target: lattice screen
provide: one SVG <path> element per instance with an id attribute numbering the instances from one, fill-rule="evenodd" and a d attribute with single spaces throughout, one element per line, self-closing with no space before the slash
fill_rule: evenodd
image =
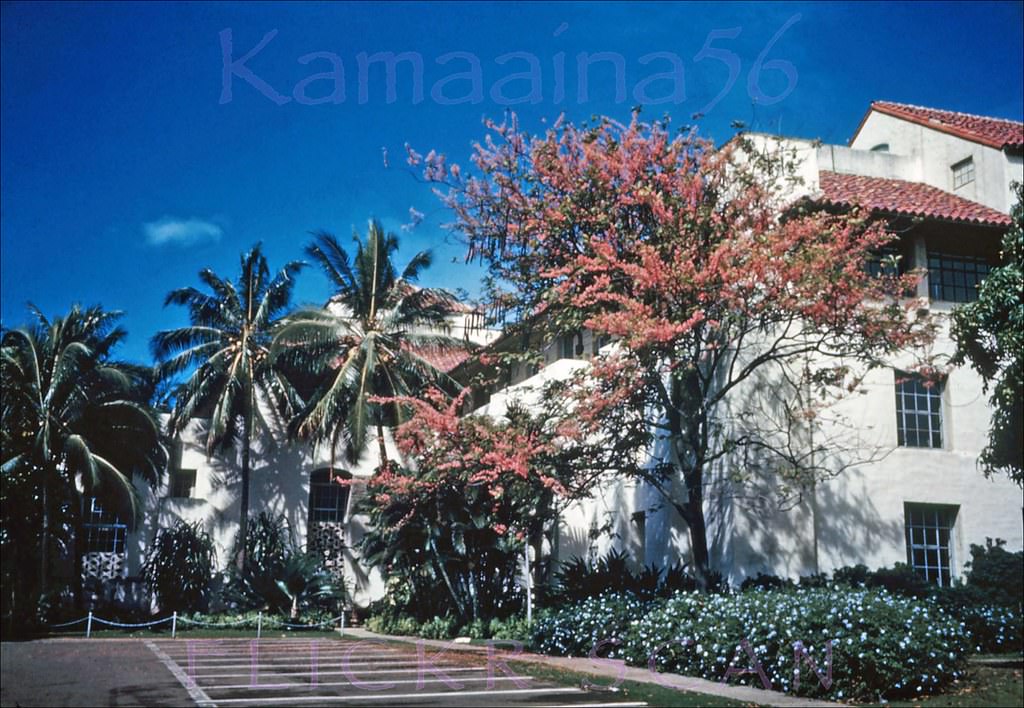
<path id="1" fill-rule="evenodd" d="M 126 573 L 125 553 L 103 552 L 91 552 L 82 555 L 82 573 L 83 581 L 92 578 L 106 581 L 125 577 Z"/>

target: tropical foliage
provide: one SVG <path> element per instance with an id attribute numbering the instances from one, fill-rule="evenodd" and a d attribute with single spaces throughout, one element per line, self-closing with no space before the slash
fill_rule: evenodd
<path id="1" fill-rule="evenodd" d="M 372 221 L 365 242 L 355 233 L 356 250 L 353 258 L 333 235 L 320 232 L 305 254 L 320 267 L 336 291 L 326 308 L 304 308 L 293 315 L 274 340 L 274 353 L 284 365 L 316 376 L 318 384 L 291 424 L 292 433 L 302 439 L 330 445 L 332 459 L 340 445 L 349 461 L 356 461 L 366 446 L 367 432 L 372 428 L 376 433 L 380 464 L 388 462 L 383 427 L 405 420 L 401 406 L 384 401 L 414 394 L 428 384 L 451 386 L 450 380 L 429 361 L 428 354 L 467 346 L 446 334 L 455 299 L 443 290 L 416 287 L 414 283 L 433 260 L 429 251 L 421 251 L 399 272 L 392 261 L 399 244 L 395 234 L 385 233 L 379 222 Z"/>
<path id="2" fill-rule="evenodd" d="M 618 340 L 617 352 L 594 365 L 576 393 L 580 439 L 606 441 L 618 450 L 618 472 L 644 478 L 688 524 L 695 574 L 704 583 L 709 561 L 704 498 L 707 471 L 734 458 L 737 478 L 759 468 L 777 472 L 785 483 L 799 487 L 833 471 L 824 436 L 811 445 L 799 445 L 823 408 L 806 391 L 834 396 L 857 389 L 862 373 L 894 353 L 929 342 L 935 330 L 914 304 L 900 300 L 918 275 L 871 274 L 868 264 L 892 237 L 881 223 L 789 205 L 787 191 L 797 181 L 793 156 L 760 151 L 742 137 L 719 149 L 692 134 L 671 135 L 667 122 L 644 124 L 635 118 L 628 126 L 606 119 L 591 127 L 561 123 L 536 138 L 521 131 L 515 120 L 495 126 L 472 155 L 477 174 L 470 175 L 433 153 L 425 158 L 410 152 L 410 163 L 423 165 L 426 179 L 449 186 L 444 202 L 457 214 L 455 226 L 505 289 L 499 296 L 519 317 L 520 327 L 542 326 L 555 336 L 586 329 Z M 778 425 L 759 427 L 758 397 L 737 394 L 767 377 L 778 383 L 765 386 L 768 403 L 780 412 Z M 655 435 L 662 441 L 659 464 L 637 465 L 641 451 L 650 449 Z"/>
<path id="3" fill-rule="evenodd" d="M 532 413 L 521 405 L 510 405 L 502 418 L 462 414 L 472 389 L 465 389 L 453 399 L 433 388 L 417 399 L 408 398 L 395 401 L 409 409 L 409 418 L 396 430 L 396 440 L 406 465 L 382 468 L 370 481 L 364 507 L 373 524 L 363 541 L 364 559 L 382 569 L 392 588 L 391 599 L 399 611 L 408 611 L 421 621 L 436 615 L 450 614 L 458 624 L 504 619 L 521 607 L 526 576 L 520 572 L 527 546 L 534 550 L 530 581 L 535 587 L 544 588 L 548 567 L 540 552 L 546 542 L 553 542 L 559 513 L 567 504 L 588 494 L 604 472 L 604 459 L 578 460 L 579 450 L 566 442 L 558 426 L 559 418 Z"/>
<path id="4" fill-rule="evenodd" d="M 233 569 L 224 594 L 228 604 L 239 611 L 261 609 L 288 615 L 291 620 L 299 619 L 300 611 L 323 609 L 337 610 L 345 597 L 345 590 L 340 581 L 325 570 L 320 559 L 297 549 L 284 516 L 273 517 L 262 511 L 247 528 L 245 539 L 247 565 L 243 570 Z"/>
<path id="5" fill-rule="evenodd" d="M 193 287 L 180 288 L 168 294 L 164 304 L 186 306 L 190 321 L 189 326 L 158 332 L 152 340 L 152 350 L 160 362 L 163 376 L 187 373 L 187 381 L 175 391 L 175 402 L 170 418 L 170 431 L 178 435 L 193 418 L 209 418 L 205 433 L 207 453 L 225 449 L 237 442 L 241 446 L 240 521 L 241 536 L 245 538 L 249 512 L 251 445 L 257 429 L 274 430 L 266 417 L 272 413 L 288 413 L 299 404 L 298 396 L 289 382 L 269 361 L 271 340 L 288 308 L 296 276 L 303 264 L 290 261 L 272 278 L 266 259 L 258 245 L 241 257 L 239 277 L 233 282 L 206 269 L 198 274 L 209 293 Z M 239 568 L 245 565 L 245 548 L 243 544 L 236 559 Z"/>
<path id="6" fill-rule="evenodd" d="M 688 591 L 697 589 L 696 581 L 679 562 L 663 570 L 652 565 L 634 572 L 633 561 L 626 553 L 613 550 L 604 556 L 593 560 L 582 557 L 573 558 L 561 564 L 556 574 L 554 586 L 548 594 L 548 604 L 557 605 L 612 593 L 628 593 L 642 600 L 652 600 L 659 597 L 668 597 L 678 591 Z M 709 586 L 710 591 L 720 590 L 726 586 L 720 576 L 714 574 Z"/>
<path id="7" fill-rule="evenodd" d="M 29 593 L 48 591 L 56 552 L 81 557 L 74 544 L 79 537 L 84 499 L 95 497 L 130 521 L 140 513 L 133 475 L 151 484 L 159 483 L 166 458 L 157 424 L 147 404 L 154 385 L 149 370 L 115 360 L 113 351 L 126 335 L 118 323 L 120 313 L 75 306 L 66 316 L 49 319 L 33 307 L 34 322 L 22 328 L 3 331 L 0 341 L 0 376 L 3 393 L 0 417 L 2 441 L 2 539 L 4 563 L 5 612 L 25 613 Z M 33 565 L 39 570 L 34 585 L 27 569 Z"/>
<path id="8" fill-rule="evenodd" d="M 141 573 L 152 589 L 163 612 L 196 612 L 205 610 L 208 605 L 215 561 L 215 548 L 213 540 L 202 528 L 200 522 L 188 523 L 178 519 L 173 526 L 159 530 L 147 552 Z"/>
<path id="9" fill-rule="evenodd" d="M 509 419 L 497 422 L 483 416 L 459 416 L 468 389 L 453 400 L 434 388 L 421 399 L 399 400 L 412 411 L 395 436 L 407 465 L 382 467 L 370 482 L 364 508 L 373 523 L 362 544 L 364 560 L 382 569 L 392 589 L 391 598 L 400 611 L 409 611 L 421 620 L 450 613 L 457 623 L 504 618 L 520 607 L 519 568 L 527 543 L 539 541 L 549 532 L 560 502 L 582 482 L 561 476 L 553 434 L 523 411 L 514 411 Z"/>
<path id="10" fill-rule="evenodd" d="M 992 270 L 978 288 L 978 300 L 959 307 L 954 311 L 951 333 L 958 345 L 956 359 L 961 362 L 966 361 L 982 375 L 993 411 L 988 442 L 980 458 L 980 464 L 987 474 L 1006 473 L 1019 485 L 1024 486 L 1024 185 L 1016 183 L 1013 187 L 1017 200 L 1011 212 L 1012 226 L 1002 239 L 1002 265 Z"/>

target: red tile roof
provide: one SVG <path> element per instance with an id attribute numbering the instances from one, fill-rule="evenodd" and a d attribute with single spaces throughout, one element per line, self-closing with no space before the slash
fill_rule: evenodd
<path id="1" fill-rule="evenodd" d="M 403 348 L 412 351 L 439 371 L 447 373 L 451 371 L 472 355 L 468 348 L 417 347 L 411 347 L 403 342 Z"/>
<path id="2" fill-rule="evenodd" d="M 871 210 L 895 215 L 914 216 L 943 220 L 992 226 L 1010 226 L 1011 220 L 1009 216 L 984 205 L 962 198 L 926 184 L 895 179 L 881 178 L 821 171 L 819 175 L 821 193 L 825 201 L 839 206 L 861 206 Z"/>
<path id="3" fill-rule="evenodd" d="M 884 101 L 875 101 L 871 105 L 850 143 L 855 139 L 868 115 L 873 110 L 906 120 L 977 143 L 1000 149 L 1024 147 L 1024 123 L 1012 120 L 980 116 L 957 112 Z"/>

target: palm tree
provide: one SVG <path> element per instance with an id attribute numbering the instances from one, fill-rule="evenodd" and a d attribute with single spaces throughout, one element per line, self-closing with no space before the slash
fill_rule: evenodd
<path id="1" fill-rule="evenodd" d="M 433 263 L 430 251 L 419 251 L 399 274 L 391 258 L 399 246 L 395 234 L 386 234 L 378 221 L 371 221 L 366 242 L 355 232 L 356 251 L 353 259 L 333 235 L 320 231 L 305 252 L 320 267 L 337 291 L 325 308 L 306 308 L 292 315 L 274 340 L 273 354 L 292 367 L 318 374 L 320 380 L 290 428 L 294 436 L 318 443 L 329 442 L 333 461 L 339 444 L 344 441 L 347 460 L 356 462 L 366 445 L 368 428 L 375 427 L 381 466 L 388 464 L 383 428 L 404 420 L 402 406 L 377 400 L 411 395 L 428 382 L 444 386 L 454 383 L 422 355 L 431 350 L 444 352 L 467 344 L 448 336 L 448 318 L 457 302 L 444 290 L 415 287 L 419 274 Z"/>
<path id="2" fill-rule="evenodd" d="M 26 544 L 14 541 L 25 529 L 26 515 L 39 528 L 28 531 L 34 536 L 38 532 L 40 592 L 48 589 L 50 561 L 55 525 L 65 529 L 69 522 L 77 529 L 83 497 L 98 496 L 136 521 L 141 513 L 132 477 L 135 473 L 151 484 L 158 484 L 167 459 L 156 420 L 146 403 L 154 383 L 148 369 L 111 360 L 111 351 L 126 335 L 117 323 L 122 314 L 103 311 L 100 307 L 82 308 L 76 305 L 66 316 L 48 320 L 38 309 L 31 307 L 36 322 L 23 328 L 4 331 L 0 340 L 0 376 L 4 398 L 0 410 L 0 440 L 2 447 L 5 552 L 21 553 Z"/>
<path id="3" fill-rule="evenodd" d="M 256 428 L 270 430 L 274 427 L 266 420 L 264 404 L 270 404 L 271 410 L 287 414 L 299 403 L 291 384 L 270 364 L 269 349 L 273 334 L 288 309 L 296 275 L 305 264 L 295 261 L 289 262 L 272 278 L 259 244 L 241 256 L 241 271 L 236 284 L 206 269 L 198 275 L 210 293 L 191 287 L 174 290 L 167 295 L 165 305 L 181 305 L 188 308 L 191 325 L 157 333 L 152 340 L 152 348 L 164 375 L 172 375 L 191 370 L 188 380 L 175 392 L 175 401 L 170 417 L 170 433 L 178 435 L 192 418 L 210 417 L 206 438 L 207 455 L 226 448 L 237 440 L 242 449 L 239 538 L 246 539 L 248 521 L 250 484 L 250 451 Z M 245 543 L 239 543 L 236 562 L 240 571 L 246 566 Z"/>

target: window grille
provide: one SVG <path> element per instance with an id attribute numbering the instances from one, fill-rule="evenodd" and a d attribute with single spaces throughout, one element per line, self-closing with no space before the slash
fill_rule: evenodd
<path id="1" fill-rule="evenodd" d="M 906 535 L 909 565 L 929 582 L 945 587 L 950 586 L 952 579 L 952 564 L 953 560 L 951 540 L 957 512 L 957 507 L 911 504 L 905 504 Z"/>

